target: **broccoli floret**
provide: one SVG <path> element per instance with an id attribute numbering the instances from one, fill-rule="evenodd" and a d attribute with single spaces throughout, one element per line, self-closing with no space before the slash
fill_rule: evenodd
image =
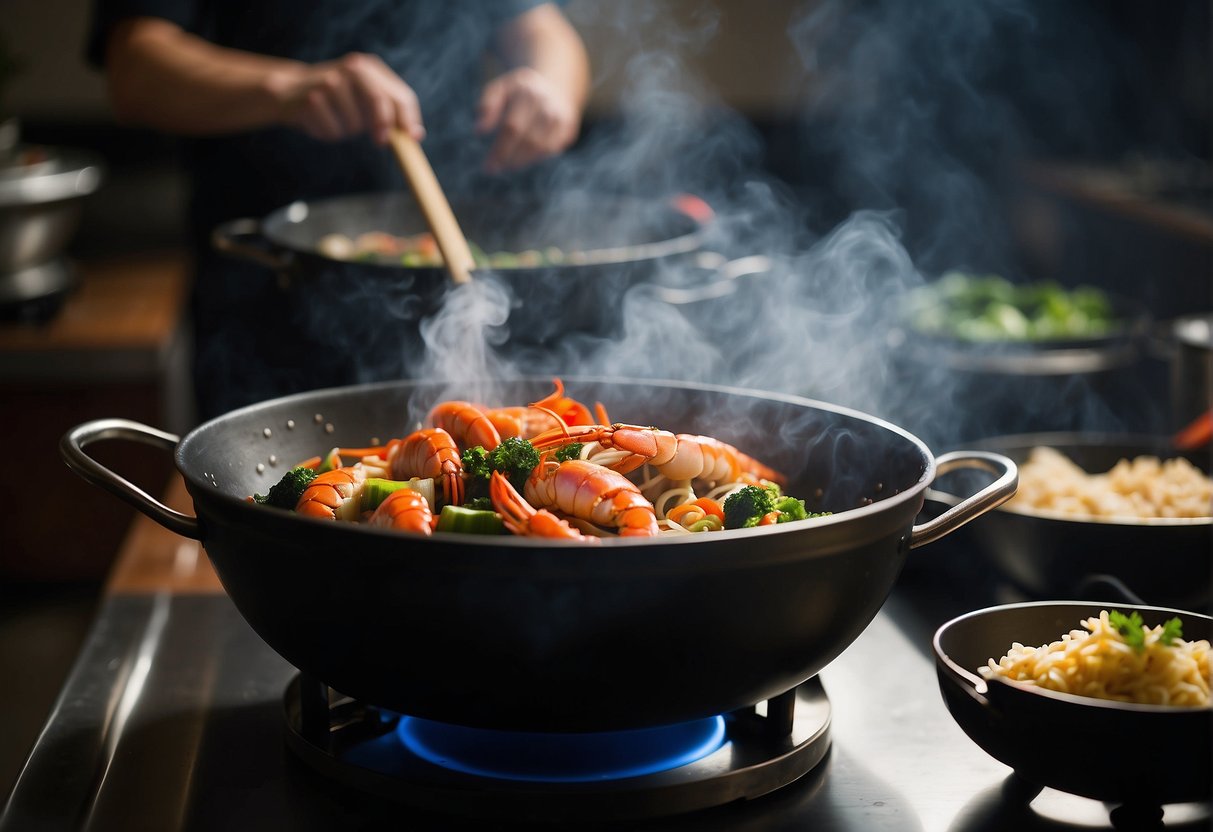
<path id="1" fill-rule="evenodd" d="M 487 492 L 487 485 L 493 471 L 499 471 L 507 477 L 515 487 L 521 489 L 530 473 L 539 464 L 539 452 L 528 440 L 512 437 L 503 440 L 493 451 L 485 451 L 483 447 L 477 446 L 465 450 L 461 455 L 463 471 L 467 479 L 470 491 L 476 492 L 472 496 L 479 496 L 479 492 Z"/>
<path id="2" fill-rule="evenodd" d="M 476 497 L 466 501 L 462 507 L 475 510 L 493 510 L 493 506 L 490 498 L 486 497 Z"/>
<path id="3" fill-rule="evenodd" d="M 583 447 L 583 443 L 571 443 L 557 449 L 553 457 L 559 462 L 577 459 L 579 458 Z"/>
<path id="4" fill-rule="evenodd" d="M 475 446 L 464 450 L 461 454 L 462 471 L 469 480 L 489 480 L 492 470 L 488 457 L 488 452 L 481 446 Z"/>
<path id="5" fill-rule="evenodd" d="M 293 510 L 296 506 L 302 493 L 318 474 L 313 468 L 296 467 L 288 471 L 279 482 L 272 486 L 266 495 L 253 494 L 253 498 L 255 502 L 289 510 Z"/>
<path id="6" fill-rule="evenodd" d="M 757 525 L 765 515 L 775 509 L 775 502 L 771 491 L 762 487 L 749 485 L 734 492 L 724 500 L 723 508 L 725 516 L 724 525 L 725 529 L 747 528 Z"/>
<path id="7" fill-rule="evenodd" d="M 490 464 L 493 469 L 507 476 L 516 487 L 521 487 L 534 468 L 540 463 L 538 450 L 526 439 L 511 437 L 504 440 L 488 454 Z"/>

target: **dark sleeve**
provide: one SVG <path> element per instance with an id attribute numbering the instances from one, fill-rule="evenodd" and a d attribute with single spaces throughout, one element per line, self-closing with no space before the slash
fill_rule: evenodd
<path id="1" fill-rule="evenodd" d="M 495 26 L 506 22 L 538 6 L 549 4 L 559 6 L 564 6 L 568 0 L 517 0 L 493 0 L 485 4 L 486 11 Z"/>
<path id="2" fill-rule="evenodd" d="M 197 6 L 195 0 L 93 0 L 91 22 L 86 43 L 86 58 L 91 65 L 99 68 L 104 66 L 106 42 L 113 27 L 125 19 L 136 17 L 155 17 L 165 19 L 189 30 L 196 20 Z"/>

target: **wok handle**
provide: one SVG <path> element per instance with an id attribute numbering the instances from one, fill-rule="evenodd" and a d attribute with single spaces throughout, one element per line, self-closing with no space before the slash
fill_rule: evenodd
<path id="1" fill-rule="evenodd" d="M 72 428 L 61 439 L 59 445 L 60 453 L 68 467 L 84 479 L 114 494 L 169 530 L 185 537 L 202 540 L 197 518 L 177 511 L 163 504 L 132 483 L 95 460 L 84 451 L 85 447 L 94 442 L 113 439 L 135 441 L 172 450 L 176 446 L 180 437 L 129 420 L 112 418 L 91 421 Z"/>
<path id="2" fill-rule="evenodd" d="M 291 262 L 288 254 L 276 248 L 263 233 L 260 220 L 250 218 L 237 218 L 222 223 L 213 230 L 211 236 L 212 246 L 218 251 L 231 256 L 253 262 L 280 273 L 290 268 Z"/>
<path id="3" fill-rule="evenodd" d="M 959 502 L 934 519 L 912 527 L 910 541 L 911 549 L 936 541 L 958 528 L 1009 499 L 1017 491 L 1018 473 L 1015 463 L 1003 455 L 981 451 L 954 451 L 939 456 L 936 460 L 936 476 L 942 475 L 954 470 L 965 468 L 974 468 L 987 471 L 997 475 L 997 479 L 971 496 Z"/>

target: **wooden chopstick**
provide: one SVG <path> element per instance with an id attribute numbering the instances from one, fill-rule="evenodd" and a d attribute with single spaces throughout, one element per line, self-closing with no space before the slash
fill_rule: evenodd
<path id="1" fill-rule="evenodd" d="M 471 278 L 470 271 L 475 265 L 473 256 L 454 214 L 437 178 L 421 146 L 413 137 L 398 129 L 391 132 L 390 139 L 393 150 L 443 256 L 446 269 L 455 283 L 467 283 Z"/>

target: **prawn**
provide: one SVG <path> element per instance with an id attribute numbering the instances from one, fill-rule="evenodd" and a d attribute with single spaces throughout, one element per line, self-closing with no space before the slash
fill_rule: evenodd
<path id="1" fill-rule="evenodd" d="M 572 398 L 564 396 L 564 387 L 561 378 L 553 378 L 554 391 L 544 398 L 525 406 L 512 406 L 488 409 L 485 414 L 497 429 L 501 438 L 517 437 L 529 439 L 549 429 L 565 425 L 584 425 L 593 424 L 594 418 L 588 407 Z"/>
<path id="2" fill-rule="evenodd" d="M 460 505 L 464 502 L 465 487 L 462 475 L 462 462 L 459 450 L 453 438 L 442 428 L 431 428 L 416 431 L 403 439 L 392 439 L 385 445 L 357 448 L 336 448 L 337 456 L 358 457 L 369 475 L 386 477 L 396 480 L 406 480 L 416 477 L 441 479 L 443 483 L 443 499 L 448 504 Z"/>
<path id="3" fill-rule="evenodd" d="M 574 528 L 566 521 L 546 509 L 536 509 L 523 498 L 505 476 L 496 470 L 491 475 L 489 490 L 494 509 L 501 515 L 505 526 L 513 535 L 532 536 L 596 543 L 598 538 L 585 534 Z"/>
<path id="4" fill-rule="evenodd" d="M 622 450 L 626 455 L 609 465 L 610 469 L 623 473 L 631 472 L 647 462 L 670 480 L 689 480 L 698 479 L 717 482 L 744 481 L 756 483 L 759 479 L 783 484 L 787 479 L 784 475 L 726 443 L 708 436 L 673 433 L 653 427 L 616 423 L 609 425 L 570 426 L 552 429 L 534 438 L 532 442 L 541 452 L 550 451 L 571 443 L 598 442 L 605 450 Z"/>
<path id="5" fill-rule="evenodd" d="M 388 528 L 397 531 L 418 533 L 427 536 L 432 534 L 435 523 L 435 518 L 428 503 L 422 494 L 407 488 L 392 491 L 370 515 L 367 520 L 370 525 Z"/>
<path id="6" fill-rule="evenodd" d="M 548 460 L 537 466 L 525 483 L 524 496 L 529 503 L 543 509 L 554 509 L 572 517 L 604 527 L 617 528 L 621 536 L 652 536 L 660 533 L 653 504 L 641 494 L 639 487 L 621 473 L 587 461 L 576 459 L 559 462 Z"/>
<path id="7" fill-rule="evenodd" d="M 295 508 L 296 512 L 305 516 L 336 520 L 358 520 L 361 493 L 366 477 L 365 469 L 360 465 L 336 468 L 316 476 L 302 493 Z"/>
<path id="8" fill-rule="evenodd" d="M 496 448 L 502 437 L 498 430 L 482 408 L 471 402 L 459 400 L 452 400 L 439 403 L 430 412 L 429 421 L 435 427 L 444 429 L 454 440 L 459 448 L 464 449 L 479 445 L 490 451 Z"/>
<path id="9" fill-rule="evenodd" d="M 449 433 L 441 428 L 430 428 L 416 431 L 402 440 L 394 440 L 388 444 L 387 455 L 391 479 L 406 480 L 414 477 L 441 478 L 443 485 L 443 498 L 446 504 L 461 505 L 464 501 L 464 485 L 460 454 L 455 441 Z"/>

